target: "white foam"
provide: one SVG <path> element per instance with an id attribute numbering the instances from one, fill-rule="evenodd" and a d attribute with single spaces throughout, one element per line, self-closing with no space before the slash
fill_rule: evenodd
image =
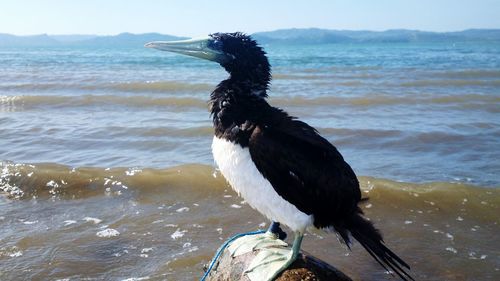
<path id="1" fill-rule="evenodd" d="M 186 250 L 180 253 L 176 254 L 177 255 L 181 255 L 185 253 L 189 253 L 194 252 L 199 250 L 199 247 L 197 246 L 192 246 L 192 244 L 188 242 L 187 242 L 183 244 L 183 248 L 186 249 Z"/>
<path id="2" fill-rule="evenodd" d="M 200 249 L 196 246 L 190 248 L 189 247 L 188 252 L 194 252 L 199 250 Z"/>
<path id="3" fill-rule="evenodd" d="M 52 180 L 48 182 L 47 182 L 46 186 L 50 187 L 54 187 L 56 188 L 60 186 L 53 180 Z"/>
<path id="4" fill-rule="evenodd" d="M 141 251 L 141 253 L 148 253 L 153 251 L 153 248 L 143 248 Z"/>
<path id="5" fill-rule="evenodd" d="M 476 254 L 476 252 L 474 251 L 470 251 L 468 255 L 469 255 L 469 259 L 477 259 Z"/>
<path id="6" fill-rule="evenodd" d="M 137 173 L 139 173 L 143 171 L 140 169 L 130 169 L 126 171 L 125 170 L 125 174 L 128 176 L 133 176 Z"/>
<path id="7" fill-rule="evenodd" d="M 127 254 L 129 253 L 128 250 L 123 250 L 122 252 L 118 252 L 113 254 L 113 256 L 118 257 L 122 256 L 123 254 Z"/>
<path id="8" fill-rule="evenodd" d="M 19 257 L 23 255 L 24 254 L 20 251 L 15 251 L 17 252 L 13 252 L 9 254 L 9 257 Z"/>
<path id="9" fill-rule="evenodd" d="M 187 207 L 183 207 L 178 209 L 175 211 L 179 213 L 184 212 L 188 212 L 190 209 Z"/>
<path id="10" fill-rule="evenodd" d="M 0 104 L 4 105 L 15 102 L 16 101 L 21 100 L 21 97 L 19 96 L 9 96 L 1 95 L 0 98 Z"/>
<path id="11" fill-rule="evenodd" d="M 148 280 L 151 278 L 148 276 L 144 276 L 146 277 L 134 277 L 121 280 L 123 281 L 137 281 Z"/>
<path id="12" fill-rule="evenodd" d="M 107 238 L 110 237 L 114 237 L 120 235 L 120 234 L 117 230 L 110 228 L 108 228 L 106 229 L 98 232 L 95 234 L 99 237 L 103 237 Z"/>
<path id="13" fill-rule="evenodd" d="M 455 254 L 458 252 L 455 248 L 451 247 L 447 247 L 446 250 L 451 252 Z"/>
<path id="14" fill-rule="evenodd" d="M 97 218 L 89 217 L 84 217 L 83 220 L 87 222 L 93 222 L 94 224 L 98 224 L 102 222 L 102 220 Z"/>
<path id="15" fill-rule="evenodd" d="M 171 233 L 171 238 L 175 240 L 184 236 L 184 235 L 187 231 L 188 230 L 183 230 L 177 229 L 172 235 Z"/>

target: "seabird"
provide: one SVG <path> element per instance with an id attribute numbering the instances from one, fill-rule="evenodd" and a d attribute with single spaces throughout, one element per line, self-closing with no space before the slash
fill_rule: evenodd
<path id="1" fill-rule="evenodd" d="M 167 42 L 161 41 L 146 43 L 146 47 L 197 57 L 219 63 L 229 74 L 229 78 L 220 82 L 210 96 L 210 108 L 215 134 L 212 145 L 213 156 L 221 172 L 235 191 L 241 195 L 249 205 L 271 220 L 288 226 L 295 234 L 292 250 L 282 256 L 264 260 L 246 271 L 258 270 L 271 264 L 265 279 L 272 280 L 297 258 L 305 230 L 312 227 L 337 233 L 345 244 L 350 246 L 352 236 L 363 246 L 374 259 L 388 271 L 394 272 L 403 280 L 414 279 L 405 271 L 410 267 L 386 246 L 380 233 L 369 220 L 365 218 L 359 204 L 362 200 L 359 183 L 353 170 L 334 146 L 309 125 L 287 114 L 284 110 L 271 106 L 266 100 L 271 78 L 271 69 L 265 52 L 251 37 L 243 33 L 213 33 L 206 38 Z M 276 223 L 271 228 L 280 228 Z"/>

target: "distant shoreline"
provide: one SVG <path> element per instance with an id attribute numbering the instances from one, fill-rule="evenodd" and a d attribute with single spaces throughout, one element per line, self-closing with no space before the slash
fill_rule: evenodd
<path id="1" fill-rule="evenodd" d="M 399 29 L 395 29 L 383 31 L 368 31 L 336 30 L 313 28 L 300 29 L 295 28 L 253 33 L 253 37 L 262 44 L 276 43 L 281 44 L 320 44 L 343 43 L 422 43 L 445 42 L 449 43 L 468 42 L 500 42 L 500 29 L 471 29 L 453 32 L 434 32 L 415 30 Z M 0 47 L 4 46 L 66 46 L 70 45 L 107 46 L 115 45 L 126 46 L 141 46 L 145 42 L 159 40 L 178 40 L 188 38 L 188 37 L 177 36 L 157 33 L 145 33 L 141 34 L 123 33 L 116 35 L 103 36 L 99 35 L 84 35 L 80 34 L 70 35 L 50 35 L 46 34 L 21 36 L 3 33 L 0 33 Z"/>

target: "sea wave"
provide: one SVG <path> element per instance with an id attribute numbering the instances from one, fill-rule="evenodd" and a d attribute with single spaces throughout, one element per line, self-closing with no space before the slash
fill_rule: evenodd
<path id="1" fill-rule="evenodd" d="M 432 74 L 435 77 L 443 77 L 460 79 L 481 78 L 493 78 L 500 79 L 500 72 L 499 70 L 489 69 L 470 69 L 468 70 L 460 70 L 452 71 L 452 70 L 436 72 Z"/>
<path id="2" fill-rule="evenodd" d="M 189 83 L 177 81 L 159 81 L 129 82 L 103 83 L 88 81 L 62 81 L 57 83 L 49 83 L 45 82 L 35 83 L 18 83 L 0 84 L 0 91 L 45 91 L 68 90 L 93 91 L 107 91 L 130 92 L 157 92 L 166 93 L 170 92 L 174 93 L 191 92 L 209 92 L 214 89 L 214 85 L 203 83 Z"/>
<path id="3" fill-rule="evenodd" d="M 135 107 L 160 106 L 189 107 L 195 107 L 206 108 L 207 104 L 206 100 L 200 98 L 182 97 L 163 97 L 141 96 L 127 96 L 105 95 L 92 95 L 72 96 L 50 95 L 20 95 L 16 96 L 0 96 L 0 111 L 17 111 L 29 109 L 35 107 L 55 106 L 60 107 L 74 107 L 87 106 L 110 105 L 119 105 Z"/>
<path id="4" fill-rule="evenodd" d="M 372 106 L 397 105 L 412 105 L 416 104 L 437 105 L 460 105 L 466 107 L 468 107 L 475 103 L 488 104 L 493 104 L 500 103 L 500 97 L 491 95 L 475 94 L 453 95 L 442 95 L 444 96 L 427 95 L 423 94 L 419 95 L 398 96 L 390 95 L 370 94 L 370 95 L 351 97 L 328 96 L 312 97 L 301 96 L 287 97 L 271 97 L 271 101 L 277 104 L 289 106 L 319 106 L 338 105 L 357 106 L 361 107 Z"/>
<path id="5" fill-rule="evenodd" d="M 217 190 L 224 190 L 227 186 L 221 175 L 212 166 L 193 164 L 178 166 L 162 169 L 128 167 L 116 168 L 82 167 L 77 168 L 54 163 L 25 164 L 2 161 L 0 165 L 0 190 L 10 198 L 23 199 L 29 199 L 33 197 L 57 197 L 61 199 L 71 199 L 105 195 L 105 193 L 118 191 L 149 192 L 157 190 L 162 187 L 171 189 L 182 188 L 187 185 L 193 187 L 190 191 L 204 193 L 206 188 L 213 188 Z M 363 193 L 370 197 L 376 197 L 380 204 L 392 202 L 397 198 L 398 205 L 413 204 L 429 205 L 446 208 L 466 200 L 469 207 L 474 206 L 474 212 L 480 212 L 483 216 L 493 219 L 498 220 L 497 214 L 500 207 L 500 188 L 486 188 L 455 182 L 443 182 L 417 183 L 400 182 L 387 179 L 368 177 L 359 177 Z"/>
<path id="6" fill-rule="evenodd" d="M 91 261 L 91 268 L 105 260 L 115 268 L 123 264 L 123 257 L 133 262 L 148 257 L 143 255 L 147 250 L 151 262 L 169 266 L 175 272 L 185 269 L 187 263 L 191 273 L 210 257 L 222 241 L 237 233 L 265 227 L 267 220 L 249 207 L 230 187 L 218 171 L 213 166 L 194 164 L 158 169 L 135 167 L 110 168 L 90 167 L 73 167 L 52 163 L 25 164 L 0 161 L 0 206 L 5 209 L 5 215 L 0 217 L 4 237 L 15 239 L 14 246 L 0 249 L 0 258 L 11 263 L 37 263 L 42 270 L 48 255 L 38 258 L 41 246 L 47 254 L 65 247 L 60 261 L 68 263 L 84 258 Z M 487 188 L 453 182 L 438 182 L 420 183 L 400 182 L 387 179 L 361 176 L 359 178 L 363 197 L 369 199 L 360 205 L 364 212 L 383 232 L 388 245 L 413 264 L 413 276 L 424 278 L 432 275 L 441 280 L 462 280 L 466 273 L 472 277 L 485 276 L 495 268 L 498 258 L 490 240 L 499 232 L 500 188 Z M 348 255 L 356 255 L 362 272 L 373 271 L 373 262 L 357 243 L 353 245 L 353 252 L 341 249 L 325 232 L 308 232 L 311 250 L 318 253 L 329 248 L 328 257 L 338 257 L 339 251 Z M 343 259 L 325 260 L 347 270 L 352 266 L 353 260 L 340 255 Z M 436 264 L 446 264 L 449 269 L 461 274 L 456 278 L 450 278 L 448 272 L 429 265 L 429 257 Z M 84 245 L 88 252 L 73 252 L 75 241 Z M 199 252 L 184 252 L 192 243 L 199 245 Z M 381 274 L 365 276 L 368 280 L 385 278 Z M 25 238 L 18 240 L 14 233 L 23 233 Z M 18 252 L 26 258 L 20 261 Z M 200 235 L 205 237 L 200 245 Z M 160 279 L 166 278 L 158 273 Z M 4 268 L 10 268 L 7 262 Z M 167 252 L 173 255 L 160 254 Z"/>
<path id="7" fill-rule="evenodd" d="M 61 199 L 72 199 L 103 195 L 108 192 L 133 189 L 139 192 L 148 192 L 162 186 L 174 186 L 181 182 L 197 186 L 214 180 L 214 168 L 209 166 L 196 164 L 178 166 L 164 169 L 142 168 L 133 167 L 127 168 L 75 167 L 54 163 L 43 163 L 35 164 L 15 163 L 8 161 L 0 161 L 0 191 L 11 198 L 19 199 L 42 198 L 55 196 Z"/>
<path id="8" fill-rule="evenodd" d="M 1 231 L 7 246 L 0 249 L 0 258 L 5 272 L 17 264 L 37 265 L 31 276 L 53 279 L 58 277 L 45 267 L 55 251 L 59 253 L 59 264 L 72 264 L 83 259 L 85 268 L 94 269 L 106 262 L 109 266 L 98 272 L 90 271 L 90 278 L 105 279 L 110 276 L 107 268 L 119 268 L 124 264 L 146 263 L 155 269 L 146 273 L 158 279 L 165 279 L 165 272 L 179 272 L 192 279 L 221 243 L 235 234 L 266 227 L 267 220 L 253 210 L 231 190 L 221 175 L 211 166 L 193 164 L 160 169 L 130 167 L 126 168 L 71 167 L 57 164 L 19 164 L 0 161 L 0 205 L 4 213 L 0 217 Z M 415 184 L 370 177 L 359 177 L 363 196 L 370 199 L 359 206 L 383 233 L 388 246 L 413 265 L 412 275 L 424 279 L 432 275 L 435 280 L 461 280 L 480 276 L 490 280 L 498 261 L 496 250 L 491 244 L 491 238 L 498 234 L 500 190 L 449 182 Z M 381 280 L 387 274 L 375 269 L 373 261 L 355 242 L 351 252 L 344 249 L 326 232 L 308 232 L 309 251 L 324 254 L 326 262 L 333 264 L 355 277 L 358 272 L 371 272 L 360 277 L 369 280 Z M 144 275 L 143 266 L 123 269 L 118 277 Z M 81 266 L 74 271 L 69 265 L 65 276 L 82 276 Z M 446 264 L 446 271 L 429 264 L 429 259 L 435 264 Z M 75 241 L 82 245 L 82 251 L 74 251 Z M 21 271 L 14 279 L 22 279 L 27 274 Z M 354 260 L 357 264 L 355 271 L 349 271 Z M 458 272 L 457 277 L 449 275 L 449 271 Z M 24 234 L 22 239 L 18 239 L 18 233 Z"/>
<path id="9" fill-rule="evenodd" d="M 389 95 L 371 94 L 371 95 L 351 97 L 329 96 L 310 97 L 304 96 L 275 96 L 270 98 L 271 103 L 282 107 L 325 106 L 330 106 L 337 105 L 359 107 L 387 106 L 400 105 L 412 105 L 416 104 L 449 106 L 466 109 L 474 108 L 480 110 L 484 110 L 496 112 L 499 110 L 495 105 L 500 104 L 500 97 L 492 95 L 474 94 L 437 96 L 423 95 L 393 96 Z M 134 107 L 163 106 L 186 107 L 206 108 L 208 96 L 202 95 L 192 97 L 178 96 L 156 96 L 136 95 L 132 96 L 106 95 L 80 95 L 76 96 L 62 95 L 24 95 L 8 96 L 4 95 L 0 97 L 0 111 L 15 111 L 26 110 L 35 107 L 53 106 L 62 107 L 73 107 L 107 105 L 118 105 Z"/>
<path id="10" fill-rule="evenodd" d="M 300 72 L 282 72 L 273 74 L 273 78 L 277 85 L 290 82 L 309 84 L 313 86 L 331 87 L 333 89 L 340 87 L 378 86 L 391 87 L 413 88 L 436 87 L 445 88 L 466 87 L 500 87 L 500 72 L 492 70 L 478 70 L 439 72 L 433 71 L 410 74 L 412 78 L 406 77 L 399 77 L 400 73 L 368 72 L 364 71 L 356 72 L 321 72 L 315 73 L 301 70 Z M 100 92 L 151 93 L 210 93 L 217 85 L 208 83 L 196 83 L 188 81 L 141 81 L 111 82 L 101 81 L 93 79 L 62 79 L 56 82 L 51 81 L 40 81 L 36 83 L 26 82 L 13 82 L 14 80 L 0 83 L 0 91 L 11 92 L 30 92 L 34 91 L 41 92 L 67 91 Z"/>
<path id="11" fill-rule="evenodd" d="M 478 86 L 487 87 L 496 87 L 500 86 L 500 80 L 495 80 L 473 79 L 424 79 L 420 80 L 415 80 L 403 82 L 395 85 L 398 85 L 402 87 L 451 87 Z"/>
<path id="12" fill-rule="evenodd" d="M 186 127 L 164 126 L 146 126 L 142 127 L 102 127 L 92 132 L 97 135 L 102 134 L 109 134 L 115 136 L 131 137 L 135 136 L 148 137 L 164 137 L 169 136 L 177 138 L 189 138 L 206 137 L 208 140 L 213 134 L 213 130 L 214 130 L 212 126 L 192 126 Z"/>
<path id="13" fill-rule="evenodd" d="M 203 83 L 185 83 L 174 81 L 159 81 L 155 82 L 138 82 L 120 83 L 106 84 L 102 86 L 103 88 L 116 90 L 128 92 L 208 92 L 213 91 L 214 85 Z M 102 87 L 97 85 L 96 89 L 100 89 Z"/>

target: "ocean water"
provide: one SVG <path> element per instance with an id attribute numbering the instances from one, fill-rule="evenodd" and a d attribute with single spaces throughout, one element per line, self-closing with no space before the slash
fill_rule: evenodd
<path id="1" fill-rule="evenodd" d="M 207 107 L 208 96 L 217 83 L 228 76 L 218 64 L 139 47 L 94 48 L 73 46 L 53 48 L 0 48 L 0 280 L 55 280 L 59 279 L 122 280 L 132 278 L 148 278 L 152 280 L 194 280 L 202 275 L 202 269 L 222 242 L 234 234 L 266 227 L 269 223 L 233 192 L 215 168 L 210 149 L 212 130 Z M 264 45 L 272 64 L 273 76 L 269 101 L 314 126 L 337 147 L 359 176 L 363 191 L 371 199 L 363 208 L 384 234 L 387 244 L 412 266 L 412 274 L 419 280 L 498 280 L 500 276 L 500 189 L 500 45 L 492 43 L 435 44 L 349 44 L 286 46 Z M 313 233 L 306 237 L 303 249 L 337 267 L 355 279 L 369 280 L 390 278 L 358 244 L 351 252 L 341 247 L 333 236 Z"/>

